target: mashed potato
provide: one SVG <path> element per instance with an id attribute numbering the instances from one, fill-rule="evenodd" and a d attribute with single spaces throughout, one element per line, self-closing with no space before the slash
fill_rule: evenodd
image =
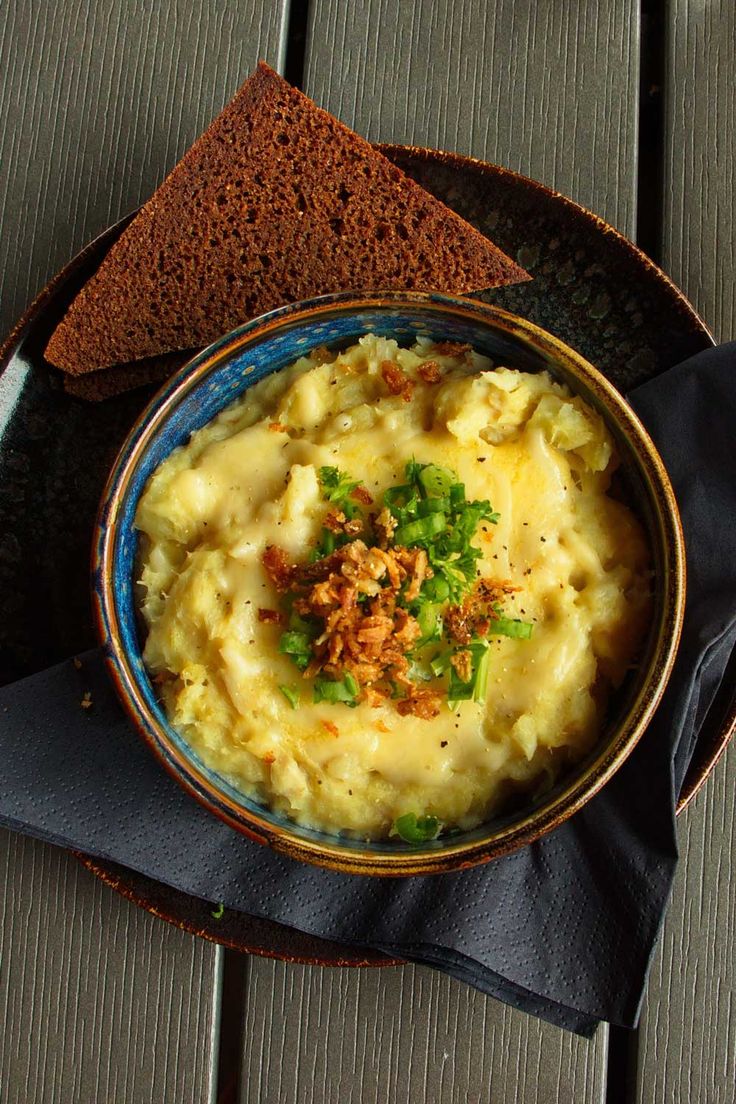
<path id="1" fill-rule="evenodd" d="M 592 748 L 600 732 L 607 698 L 635 659 L 650 613 L 649 553 L 641 527 L 627 507 L 607 494 L 616 460 L 612 441 L 599 416 L 549 376 L 496 367 L 469 348 L 420 342 L 403 350 L 394 341 L 370 335 L 339 356 L 322 349 L 258 383 L 172 455 L 153 475 L 139 504 L 136 523 L 143 536 L 140 583 L 143 615 L 149 630 L 143 658 L 159 686 L 169 717 L 205 765 L 265 804 L 304 825 L 381 839 L 405 813 L 436 817 L 443 827 L 471 827 L 488 818 L 515 792 L 541 790 Z M 478 526 L 473 543 L 483 551 L 476 565 L 481 577 L 505 584 L 503 615 L 531 625 L 529 640 L 489 635 L 486 697 L 448 705 L 446 688 L 437 716 L 400 715 L 392 698 L 347 704 L 313 700 L 312 683 L 278 647 L 285 625 L 262 619 L 285 605 L 262 561 L 265 548 L 276 545 L 295 563 L 307 562 L 330 509 L 318 473 L 329 465 L 363 482 L 379 510 L 385 490 L 404 481 L 404 466 L 411 458 L 453 471 L 470 499 L 489 500 L 498 519 Z M 398 394 L 391 384 L 391 365 L 408 384 Z"/>

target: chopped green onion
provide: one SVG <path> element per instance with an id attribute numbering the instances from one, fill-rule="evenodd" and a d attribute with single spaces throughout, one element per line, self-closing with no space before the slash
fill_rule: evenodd
<path id="1" fill-rule="evenodd" d="M 490 653 L 488 648 L 484 647 L 483 651 L 479 658 L 476 670 L 476 682 L 473 696 L 473 700 L 479 703 L 484 703 L 487 692 L 488 676 L 490 661 Z"/>
<path id="2" fill-rule="evenodd" d="M 279 651 L 284 654 L 294 655 L 299 654 L 308 654 L 311 650 L 311 643 L 307 632 L 303 631 L 287 631 L 281 635 L 279 643 Z"/>
<path id="3" fill-rule="evenodd" d="M 427 842 L 436 838 L 440 832 L 441 823 L 435 816 L 426 815 L 417 817 L 416 813 L 410 812 L 398 817 L 394 823 L 393 829 L 405 842 L 416 844 Z"/>
<path id="4" fill-rule="evenodd" d="M 445 529 L 447 522 L 446 516 L 442 513 L 436 513 L 407 523 L 396 529 L 394 536 L 395 544 L 408 546 L 420 542 L 430 542 L 431 538 Z"/>
<path id="5" fill-rule="evenodd" d="M 420 517 L 435 513 L 447 512 L 450 507 L 450 500 L 446 497 L 436 497 L 421 500 L 417 506 L 417 515 Z"/>
<path id="6" fill-rule="evenodd" d="M 425 465 L 422 465 L 413 458 L 406 462 L 405 469 L 405 473 L 407 477 L 411 482 L 415 483 L 418 481 L 419 475 Z"/>
<path id="7" fill-rule="evenodd" d="M 433 577 L 425 582 L 422 591 L 430 601 L 441 602 L 445 601 L 450 595 L 450 588 L 448 583 L 442 574 L 437 574 Z"/>
<path id="8" fill-rule="evenodd" d="M 461 679 L 453 666 L 451 666 L 448 693 L 448 701 L 452 709 L 459 701 L 470 700 L 483 703 L 487 690 L 489 654 L 487 645 L 482 642 L 477 642 L 470 645 L 466 650 L 470 651 L 472 656 L 472 664 L 471 677 L 467 682 Z"/>
<path id="9" fill-rule="evenodd" d="M 329 555 L 335 550 L 336 544 L 336 535 L 330 530 L 325 527 L 323 527 L 320 539 L 316 549 L 319 558 Z"/>
<path id="10" fill-rule="evenodd" d="M 450 486 L 449 491 L 451 504 L 456 507 L 465 504 L 465 486 L 461 483 L 454 483 Z"/>
<path id="11" fill-rule="evenodd" d="M 533 624 L 529 622 L 525 622 L 518 619 L 510 619 L 501 617 L 491 622 L 491 626 L 489 630 L 489 635 L 501 635 L 517 639 L 527 639 L 531 638 L 533 630 Z"/>
<path id="12" fill-rule="evenodd" d="M 279 651 L 283 654 L 287 654 L 300 670 L 304 670 L 308 665 L 311 655 L 311 641 L 309 636 L 306 632 L 296 631 L 288 631 L 281 635 L 279 643 Z"/>
<path id="13" fill-rule="evenodd" d="M 426 548 L 434 578 L 425 580 L 421 595 L 431 601 L 460 603 L 477 576 L 477 561 L 482 555 L 482 551 L 471 543 L 479 523 L 484 520 L 496 524 L 498 517 L 487 500 L 468 501 L 465 497 L 465 487 L 451 470 L 432 464 L 422 464 L 412 459 L 405 466 L 408 483 L 388 489 L 384 495 L 384 502 L 398 524 L 393 538 L 395 544 L 408 546 L 417 545 Z"/>
<path id="14" fill-rule="evenodd" d="M 295 711 L 299 704 L 300 697 L 299 690 L 286 685 L 279 685 L 278 688 Z"/>
<path id="15" fill-rule="evenodd" d="M 451 664 L 451 658 L 453 653 L 449 651 L 436 655 L 430 662 L 430 666 L 435 677 L 439 677 L 447 671 Z"/>
<path id="16" fill-rule="evenodd" d="M 351 706 L 357 705 L 357 696 L 360 688 L 353 676 L 348 673 L 342 680 L 334 680 L 322 677 L 317 677 L 314 682 L 313 697 L 314 704 L 325 702 L 333 704 L 342 702 Z"/>
<path id="17" fill-rule="evenodd" d="M 224 913 L 224 904 L 221 902 L 217 904 L 216 910 L 211 911 L 212 917 L 217 920 L 221 919 Z"/>
<path id="18" fill-rule="evenodd" d="M 417 647 L 435 640 L 440 639 L 442 631 L 442 618 L 439 605 L 434 604 L 427 602 L 422 605 L 417 614 L 417 621 L 421 630 L 421 636 L 417 643 Z"/>
<path id="19" fill-rule="evenodd" d="M 475 674 L 471 675 L 471 680 L 467 683 L 462 681 L 453 667 L 450 670 L 450 677 L 448 691 L 448 702 L 450 709 L 454 709 L 457 704 L 461 701 L 473 699 L 475 682 Z"/>
<path id="20" fill-rule="evenodd" d="M 419 498 L 416 489 L 410 485 L 399 485 L 387 489 L 383 496 L 385 504 L 399 521 L 415 514 L 419 502 Z"/>
<path id="21" fill-rule="evenodd" d="M 454 473 L 442 467 L 432 464 L 422 466 L 414 464 L 414 468 L 419 468 L 417 478 L 427 495 L 434 497 L 447 496 L 450 492 L 451 487 L 456 480 Z M 407 464 L 407 477 L 409 473 Z"/>

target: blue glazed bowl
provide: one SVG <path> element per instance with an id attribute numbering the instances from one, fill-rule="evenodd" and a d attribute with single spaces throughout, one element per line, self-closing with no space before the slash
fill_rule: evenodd
<path id="1" fill-rule="evenodd" d="M 665 469 L 648 435 L 623 398 L 592 366 L 555 338 L 530 323 L 482 302 L 432 293 L 387 292 L 361 295 L 339 294 L 285 307 L 244 325 L 200 353 L 163 386 L 131 430 L 112 471 L 101 501 L 93 548 L 93 598 L 99 634 L 118 693 L 133 722 L 161 762 L 192 795 L 231 826 L 293 858 L 353 873 L 401 875 L 452 871 L 489 860 L 538 838 L 576 812 L 611 776 L 635 746 L 662 695 L 673 663 L 682 621 L 685 587 L 683 540 L 676 503 Z M 655 612 L 643 659 L 620 698 L 592 755 L 538 802 L 465 833 L 452 835 L 415 847 L 398 840 L 372 843 L 306 829 L 254 802 L 204 765 L 169 722 L 143 663 L 134 581 L 138 537 L 133 524 L 138 501 L 152 472 L 178 447 L 254 383 L 318 346 L 345 348 L 370 331 L 409 344 L 418 336 L 467 343 L 496 361 L 531 372 L 547 369 L 600 412 L 617 442 L 633 507 L 648 530 L 656 579 Z"/>

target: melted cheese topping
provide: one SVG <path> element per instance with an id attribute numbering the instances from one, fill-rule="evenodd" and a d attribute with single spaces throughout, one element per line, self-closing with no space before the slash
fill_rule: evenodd
<path id="1" fill-rule="evenodd" d="M 341 355 L 314 354 L 262 381 L 171 455 L 153 475 L 139 504 L 135 525 L 144 533 L 141 580 L 143 614 L 149 630 L 143 658 L 159 681 L 168 716 L 206 765 L 255 798 L 305 825 L 380 839 L 402 813 L 432 814 L 449 826 L 471 827 L 492 815 L 513 792 L 550 786 L 562 769 L 590 751 L 600 730 L 608 688 L 619 685 L 640 644 L 650 610 L 648 549 L 640 526 L 627 507 L 606 494 L 616 462 L 611 439 L 598 415 L 545 373 L 533 375 L 498 366 L 474 352 L 443 357 L 426 341 L 404 350 L 391 340 L 369 335 Z M 321 465 L 334 465 L 364 482 L 378 504 L 386 487 L 403 481 L 404 464 L 410 458 L 451 468 L 465 485 L 468 499 L 489 499 L 500 515 L 498 525 L 479 529 L 480 573 L 521 587 L 504 605 L 506 615 L 535 622 L 531 640 L 493 639 L 486 702 L 467 701 L 431 720 L 399 716 L 391 702 L 376 708 L 312 703 L 311 685 L 277 649 L 281 626 L 258 621 L 258 608 L 278 608 L 279 600 L 260 562 L 265 546 L 275 543 L 303 562 L 319 535 L 327 509 L 316 475 Z M 393 361 L 415 381 L 412 401 L 389 394 L 380 372 L 384 361 Z M 440 384 L 423 384 L 416 367 L 431 359 L 444 370 Z M 299 688 L 302 702 L 293 710 L 278 685 Z"/>

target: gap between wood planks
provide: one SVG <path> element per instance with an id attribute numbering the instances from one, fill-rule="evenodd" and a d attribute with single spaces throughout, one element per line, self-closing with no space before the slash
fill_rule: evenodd
<path id="1" fill-rule="evenodd" d="M 210 1104 L 237 1104 L 241 1097 L 243 1054 L 243 1031 L 248 973 L 248 956 L 237 951 L 221 947 L 217 949 L 222 956 L 222 967 L 218 1024 L 219 1028 L 212 1041 L 218 1052 L 213 1057 L 213 1072 Z M 303 89 L 309 14 L 309 0 L 289 0 L 285 26 L 285 49 L 283 65 L 283 77 L 298 89 Z"/>
<path id="2" fill-rule="evenodd" d="M 664 91 L 668 0 L 640 0 L 640 69 L 636 228 L 636 243 L 656 263 L 661 263 L 662 253 L 664 182 Z"/>
<path id="3" fill-rule="evenodd" d="M 639 66 L 640 70 L 637 151 L 636 244 L 657 264 L 661 264 L 662 252 L 664 193 L 664 93 L 668 0 L 640 0 Z M 629 1104 L 636 1099 L 636 1076 L 639 1032 L 611 1025 L 609 1029 L 605 1104 Z"/>
<path id="4" fill-rule="evenodd" d="M 667 0 L 640 0 L 640 53 L 639 118 L 637 177 L 636 240 L 641 249 L 657 263 L 661 261 L 664 152 L 664 125 L 663 112 Z M 222 976 L 216 1075 L 213 1079 L 213 1104 L 236 1104 L 240 1097 L 243 1050 L 242 1030 L 244 1018 L 248 968 L 247 956 L 229 949 L 222 949 Z M 606 1091 L 606 1104 L 626 1104 L 634 1099 L 637 1049 L 637 1033 L 611 1025 L 609 1032 Z M 309 14 L 309 0 L 291 0 L 287 18 L 286 47 L 283 74 L 294 87 L 303 88 Z"/>
<path id="5" fill-rule="evenodd" d="M 222 956 L 222 980 L 220 991 L 219 1033 L 216 1044 L 217 1052 L 213 1059 L 215 1063 L 215 1073 L 213 1077 L 213 1090 L 209 1104 L 237 1104 L 241 1097 L 241 1090 L 243 1055 L 243 1040 L 246 994 L 249 965 L 249 957 L 241 952 L 219 946 L 218 951 Z"/>

